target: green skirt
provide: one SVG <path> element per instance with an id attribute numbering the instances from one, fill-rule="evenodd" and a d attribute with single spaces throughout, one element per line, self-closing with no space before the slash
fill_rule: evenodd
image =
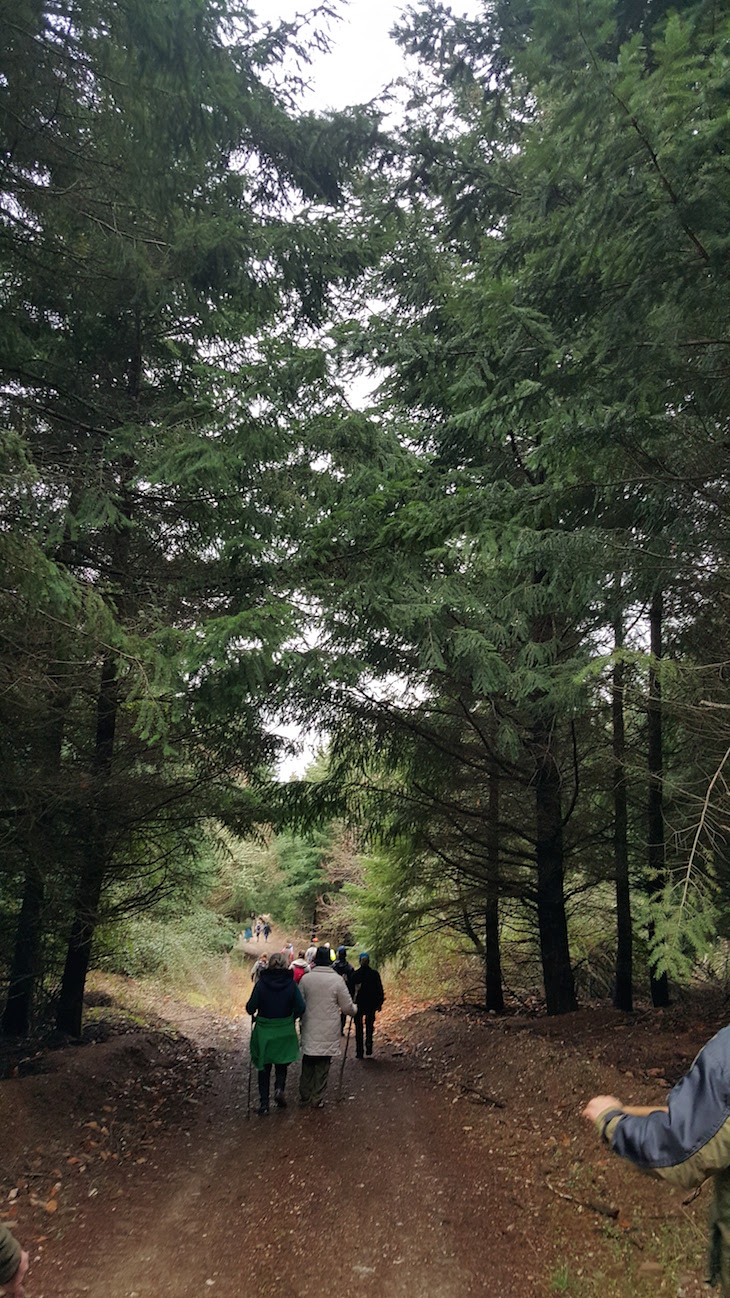
<path id="1" fill-rule="evenodd" d="M 281 1019 L 270 1019 L 258 1015 L 255 1021 L 250 1046 L 252 1062 L 257 1070 L 261 1070 L 266 1064 L 288 1064 L 299 1060 L 299 1044 L 293 1016 Z"/>

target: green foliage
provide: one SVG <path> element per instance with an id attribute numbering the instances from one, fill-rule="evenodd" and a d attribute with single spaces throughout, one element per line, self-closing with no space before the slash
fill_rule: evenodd
<path id="1" fill-rule="evenodd" d="M 377 135 L 377 118 L 367 111 L 317 117 L 295 108 L 300 82 L 285 69 L 309 56 L 296 24 L 259 28 L 245 3 L 189 0 L 161 9 L 149 4 L 0 2 L 0 18 L 8 35 L 0 62 L 3 330 L 0 394 L 1 551 L 7 559 L 0 652 L 3 680 L 0 745 L 10 758 L 1 814 L 10 829 L 2 887 L 35 900 L 32 923 L 15 948 L 34 968 L 11 975 L 27 989 L 38 976 L 46 878 L 56 867 L 67 882 L 67 914 L 54 920 L 72 933 L 62 993 L 63 1025 L 74 1031 L 93 929 L 117 884 L 140 907 L 177 888 L 194 869 L 201 828 L 216 818 L 241 835 L 268 817 L 257 789 L 277 747 L 266 728 L 268 700 L 281 675 L 281 653 L 300 623 L 287 569 L 301 524 L 316 505 L 315 457 L 303 431 L 303 392 L 328 386 L 325 352 L 313 335 L 333 294 L 350 282 L 372 255 L 334 208 L 344 200 L 350 169 Z"/>
<path id="2" fill-rule="evenodd" d="M 280 899 L 282 906 L 281 918 L 285 923 L 304 930 L 311 928 L 316 931 L 318 927 L 317 911 L 319 901 L 327 883 L 324 862 L 330 843 L 330 831 L 326 829 L 306 837 L 289 834 L 278 835 L 276 842 L 276 852 L 282 876 Z"/>
<path id="3" fill-rule="evenodd" d="M 218 880 L 213 893 L 213 901 L 225 916 L 242 927 L 249 922 L 252 913 L 280 913 L 280 885 L 278 863 L 274 842 L 240 841 L 226 834 L 223 859 Z"/>
<path id="4" fill-rule="evenodd" d="M 237 928 L 207 907 L 199 905 L 185 915 L 172 919 L 144 916 L 127 920 L 123 926 L 101 926 L 97 932 L 94 951 L 94 966 L 102 970 L 138 978 L 151 977 L 174 986 L 194 986 L 199 979 L 205 977 L 206 963 L 230 951 L 237 935 Z"/>
<path id="5" fill-rule="evenodd" d="M 716 925 L 730 876 L 725 782 L 727 621 L 728 216 L 727 93 L 730 17 L 715 5 L 597 1 L 588 6 L 497 0 L 472 22 L 434 4 L 404 15 L 399 39 L 420 61 L 402 122 L 384 143 L 375 113 L 299 114 L 290 66 L 309 57 L 297 24 L 258 26 L 246 5 L 185 0 L 163 11 L 142 2 L 0 3 L 7 39 L 0 64 L 3 308 L 0 389 L 0 750 L 4 767 L 0 916 L 30 915 L 31 983 L 66 928 L 72 953 L 87 952 L 96 919 L 195 895 L 201 878 L 215 876 L 216 908 L 238 921 L 264 907 L 292 926 L 350 928 L 356 903 L 367 942 L 381 960 L 443 925 L 483 955 L 485 912 L 498 935 L 495 904 L 540 937 L 549 1006 L 572 1007 L 568 930 L 579 960 L 591 950 L 571 911 L 592 891 L 604 948 L 604 885 L 617 872 L 615 763 L 627 789 L 626 859 L 654 967 L 684 978 Z M 332 735 L 328 765 L 287 790 L 273 788 L 274 715 Z M 341 385 L 365 368 L 381 382 L 372 410 L 353 411 Z M 626 750 L 618 759 L 609 698 L 619 669 Z M 664 651 L 648 653 L 645 616 L 661 602 Z M 210 863 L 204 837 L 218 825 L 227 863 Z M 647 829 L 646 793 L 660 788 L 664 808 Z"/>
<path id="6" fill-rule="evenodd" d="M 648 946 L 651 963 L 658 970 L 681 984 L 689 981 L 695 968 L 715 951 L 720 920 L 716 890 L 711 879 L 694 876 L 689 887 L 684 879 L 669 878 L 660 892 L 637 906 L 637 922 L 646 926 L 649 934 Z"/>
<path id="7" fill-rule="evenodd" d="M 727 747 L 725 726 L 706 727 L 701 698 L 728 707 L 722 672 L 727 637 L 709 611 L 720 601 L 727 572 L 726 456 L 720 431 L 728 422 L 726 220 L 730 202 L 726 162 L 728 17 L 703 4 L 633 6 L 602 0 L 576 15 L 572 5 L 491 5 L 472 23 L 434 5 L 404 17 L 400 40 L 421 62 L 395 151 L 362 187 L 374 228 L 383 236 L 383 255 L 356 316 L 336 334 L 346 363 L 366 362 L 383 383 L 368 417 L 342 415 L 368 449 L 334 443 L 331 509 L 307 533 L 299 555 L 320 613 L 316 648 L 299 667 L 299 715 L 332 733 L 332 778 L 352 820 L 384 854 L 373 868 L 377 891 L 364 900 L 370 944 L 390 952 L 409 932 L 402 906 L 418 919 L 444 905 L 468 935 L 492 884 L 502 904 L 518 895 L 548 948 L 575 896 L 612 877 L 613 761 L 607 670 L 623 667 L 628 864 L 635 893 L 653 892 L 652 958 L 686 977 L 679 949 L 702 951 L 714 906 L 712 879 L 690 870 L 688 896 L 679 907 L 644 861 L 659 835 L 670 880 L 688 858 L 701 794 Z M 662 788 L 665 830 L 647 824 L 647 735 L 659 712 L 664 726 Z M 664 657 L 648 654 L 645 613 L 659 591 L 663 599 Z M 713 856 L 726 857 L 719 789 L 706 844 Z M 487 811 L 487 789 L 498 773 L 500 810 Z M 544 953 L 546 969 L 566 959 L 567 943 Z M 663 695 L 648 716 L 648 689 Z M 615 654 L 609 648 L 619 621 L 622 632 Z"/>

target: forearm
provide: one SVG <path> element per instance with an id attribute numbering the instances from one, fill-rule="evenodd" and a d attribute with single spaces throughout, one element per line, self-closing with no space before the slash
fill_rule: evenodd
<path id="1" fill-rule="evenodd" d="M 615 1096 L 611 1095 L 595 1096 L 587 1105 L 583 1111 L 583 1116 L 594 1124 L 601 1138 L 611 1145 L 614 1132 L 621 1119 L 625 1117 L 645 1117 L 655 1113 L 668 1113 L 668 1108 L 664 1106 L 636 1106 L 626 1105 Z"/>

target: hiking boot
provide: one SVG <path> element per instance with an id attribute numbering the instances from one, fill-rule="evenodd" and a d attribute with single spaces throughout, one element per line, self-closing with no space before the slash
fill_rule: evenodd
<path id="1" fill-rule="evenodd" d="M 281 1089 L 276 1089 L 274 1095 L 274 1100 L 277 1107 L 282 1109 L 287 1107 L 284 1091 Z"/>
<path id="2" fill-rule="evenodd" d="M 265 1116 L 269 1114 L 269 1105 L 260 1105 L 257 1111 L 259 1116 Z"/>

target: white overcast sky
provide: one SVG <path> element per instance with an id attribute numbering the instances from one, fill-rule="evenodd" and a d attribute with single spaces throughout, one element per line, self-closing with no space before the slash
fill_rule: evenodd
<path id="1" fill-rule="evenodd" d="M 406 7 L 418 8 L 415 0 L 408 6 L 398 0 L 341 0 L 337 7 L 342 17 L 329 25 L 332 48 L 329 55 L 318 58 L 310 70 L 312 92 L 306 106 L 317 109 L 338 108 L 371 100 L 389 83 L 406 72 L 406 62 L 400 49 L 389 36 L 389 32 Z M 290 20 L 296 15 L 308 12 L 312 6 L 304 0 L 253 0 L 252 6 L 260 18 L 267 21 Z M 452 0 L 451 7 L 454 14 L 475 16 L 483 9 L 482 0 Z"/>

